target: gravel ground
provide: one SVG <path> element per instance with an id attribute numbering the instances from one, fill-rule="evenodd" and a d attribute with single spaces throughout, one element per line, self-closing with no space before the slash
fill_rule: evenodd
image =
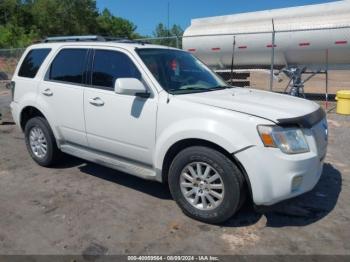
<path id="1" fill-rule="evenodd" d="M 133 254 L 267 254 L 335 254 L 350 255 L 350 192 L 349 188 L 350 172 L 350 118 L 329 113 L 330 139 L 329 149 L 323 174 L 319 183 L 314 190 L 302 196 L 276 205 L 256 213 L 250 204 L 246 204 L 240 212 L 224 225 L 216 226 L 204 224 L 190 219 L 183 214 L 172 199 L 166 186 L 134 177 L 72 157 L 67 157 L 62 165 L 49 169 L 40 167 L 31 160 L 24 145 L 23 134 L 12 123 L 8 107 L 10 98 L 8 90 L 0 89 L 0 110 L 3 114 L 3 121 L 0 125 L 0 254 Z"/>

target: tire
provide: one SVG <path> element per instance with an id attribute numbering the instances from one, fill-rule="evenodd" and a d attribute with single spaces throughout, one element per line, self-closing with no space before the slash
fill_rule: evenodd
<path id="1" fill-rule="evenodd" d="M 25 140 L 27 149 L 35 162 L 41 166 L 48 167 L 53 165 L 57 163 L 60 159 L 62 155 L 61 151 L 57 148 L 56 140 L 50 127 L 46 119 L 42 117 L 34 117 L 27 122 L 25 126 Z M 31 140 L 31 134 L 37 139 L 34 143 L 36 142 L 38 147 L 42 149 L 33 149 L 33 145 L 33 140 Z M 44 149 L 46 144 L 46 150 L 44 153 L 43 147 Z M 39 141 L 41 143 L 38 145 Z"/>
<path id="2" fill-rule="evenodd" d="M 242 205 L 245 198 L 244 176 L 236 165 L 227 157 L 223 154 L 211 148 L 200 146 L 195 146 L 184 149 L 174 159 L 170 167 L 168 180 L 169 186 L 172 196 L 177 203 L 186 215 L 197 220 L 212 224 L 218 224 L 224 222 L 233 216 Z M 195 177 L 193 171 L 197 176 L 196 181 L 193 183 Z M 198 179 L 200 173 L 202 176 L 202 180 Z M 208 165 L 210 172 L 206 172 Z M 210 202 L 208 195 L 212 198 Z M 189 196 L 184 196 L 189 193 Z M 187 175 L 193 178 L 191 179 Z"/>

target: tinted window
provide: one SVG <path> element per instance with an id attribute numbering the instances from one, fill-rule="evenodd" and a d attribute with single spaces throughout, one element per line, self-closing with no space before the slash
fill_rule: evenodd
<path id="1" fill-rule="evenodd" d="M 68 82 L 73 83 L 79 83 L 79 84 L 83 82 L 83 76 L 85 72 L 86 68 L 86 64 L 85 62 L 87 54 L 87 49 L 62 49 L 59 53 L 55 58 L 50 68 L 49 79 L 51 80 Z"/>
<path id="2" fill-rule="evenodd" d="M 33 49 L 28 53 L 23 62 L 20 68 L 18 75 L 23 77 L 34 78 L 43 62 L 51 50 L 52 49 Z"/>
<path id="3" fill-rule="evenodd" d="M 100 50 L 96 50 L 95 52 L 93 68 L 92 77 L 92 85 L 104 87 L 109 89 L 113 89 L 114 85 L 116 79 L 121 78 L 136 78 L 140 79 L 141 76 L 138 70 L 134 64 L 127 55 L 119 52 L 114 51 Z"/>

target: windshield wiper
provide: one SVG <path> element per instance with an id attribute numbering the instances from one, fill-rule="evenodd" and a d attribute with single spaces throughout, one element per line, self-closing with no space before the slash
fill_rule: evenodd
<path id="1" fill-rule="evenodd" d="M 215 86 L 217 87 L 212 87 L 208 89 L 210 90 L 217 90 L 230 89 L 235 87 L 232 86 Z"/>
<path id="2" fill-rule="evenodd" d="M 187 91 L 194 92 L 192 91 L 197 92 L 201 92 L 212 91 L 207 88 L 200 88 L 188 87 L 190 88 L 182 89 L 167 89 L 167 91 L 173 94 L 185 94 L 189 92 Z"/>
<path id="3" fill-rule="evenodd" d="M 184 94 L 188 93 L 187 91 L 193 92 L 194 90 L 196 93 L 203 92 L 209 92 L 214 91 L 228 89 L 233 88 L 235 87 L 229 86 L 216 86 L 214 87 L 207 88 L 193 87 L 189 87 L 185 89 L 167 89 L 167 91 L 173 94 Z"/>

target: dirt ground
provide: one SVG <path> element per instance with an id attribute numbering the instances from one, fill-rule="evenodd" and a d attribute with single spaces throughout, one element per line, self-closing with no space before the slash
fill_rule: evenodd
<path id="1" fill-rule="evenodd" d="M 185 216 L 172 200 L 168 189 L 165 185 L 147 181 L 72 157 L 67 157 L 61 165 L 49 169 L 40 167 L 31 160 L 24 144 L 23 135 L 17 127 L 13 125 L 8 107 L 10 98 L 9 91 L 0 88 L 0 109 L 3 114 L 3 120 L 0 126 L 0 254 L 143 254 L 201 254 L 333 254 L 350 255 L 350 160 L 350 117 L 339 116 L 333 113 L 329 114 L 330 143 L 324 171 L 320 181 L 313 191 L 260 212 L 256 212 L 249 203 L 234 217 L 223 225 L 215 226 L 195 221 Z"/>

